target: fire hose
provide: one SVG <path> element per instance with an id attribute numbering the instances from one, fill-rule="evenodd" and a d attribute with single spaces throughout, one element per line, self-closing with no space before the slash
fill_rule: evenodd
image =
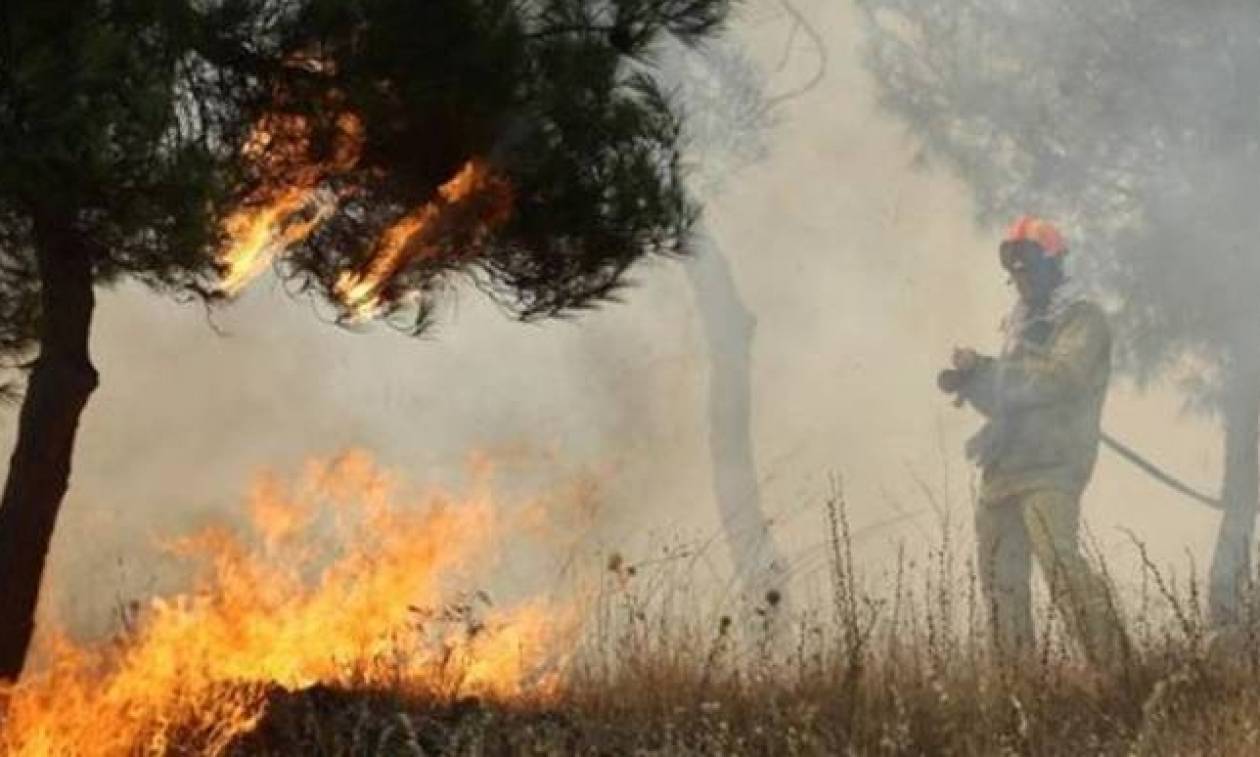
<path id="1" fill-rule="evenodd" d="M 1199 502 L 1215 509 L 1223 509 L 1223 504 L 1219 499 L 1208 496 L 1187 485 L 1129 447 L 1105 432 L 1101 432 L 1100 438 L 1103 444 L 1146 473 L 1175 491 Z"/>

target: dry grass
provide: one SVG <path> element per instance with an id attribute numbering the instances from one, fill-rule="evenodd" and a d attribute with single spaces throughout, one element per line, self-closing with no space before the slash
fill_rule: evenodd
<path id="1" fill-rule="evenodd" d="M 320 688 L 294 693 L 276 691 L 260 728 L 231 747 L 234 754 L 384 755 L 477 754 L 1232 755 L 1260 754 L 1260 653 L 1253 613 L 1227 638 L 1210 635 L 1194 582 L 1180 588 L 1147 561 L 1139 595 L 1115 608 L 1131 642 L 1128 652 L 1101 669 L 1087 665 L 1063 638 L 1062 621 L 1052 609 L 1042 612 L 1043 636 L 1034 650 L 1017 656 L 990 647 L 975 568 L 956 559 L 947 534 L 921 570 L 900 559 L 890 586 L 868 590 L 856 568 L 843 503 L 838 495 L 828 502 L 830 589 L 826 612 L 786 616 L 776 596 L 735 614 L 706 609 L 684 552 L 635 566 L 618 557 L 610 561 L 582 644 L 569 660 L 558 690 L 535 701 L 485 702 L 461 697 L 457 688 L 415 692 Z"/>

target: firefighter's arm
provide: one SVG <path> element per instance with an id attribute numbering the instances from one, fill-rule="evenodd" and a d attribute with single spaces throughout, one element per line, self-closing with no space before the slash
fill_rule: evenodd
<path id="1" fill-rule="evenodd" d="M 1093 306 L 1082 306 L 1063 326 L 1050 343 L 1044 346 L 1027 345 L 1018 357 L 1005 358 L 986 368 L 985 375 L 991 387 L 999 388 L 998 377 L 1000 372 L 1001 403 L 1010 408 L 1029 407 L 1051 403 L 1088 392 L 1100 361 L 1108 359 L 1111 346 L 1110 336 L 1104 314 Z"/>

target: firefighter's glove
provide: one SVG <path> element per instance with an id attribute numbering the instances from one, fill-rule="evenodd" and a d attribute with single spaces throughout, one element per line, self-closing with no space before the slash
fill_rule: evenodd
<path id="1" fill-rule="evenodd" d="M 948 394 L 953 394 L 959 392 L 969 377 L 969 375 L 957 369 L 946 369 L 939 372 L 937 378 L 937 385 L 940 390 Z"/>
<path id="2" fill-rule="evenodd" d="M 951 357 L 952 368 L 942 370 L 937 377 L 938 388 L 945 393 L 959 395 L 955 399 L 955 404 L 960 406 L 963 400 L 960 393 L 981 363 L 982 359 L 978 353 L 968 348 L 955 348 Z"/>

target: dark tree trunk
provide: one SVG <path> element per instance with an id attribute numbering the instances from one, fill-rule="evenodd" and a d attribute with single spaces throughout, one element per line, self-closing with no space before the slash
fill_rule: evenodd
<path id="1" fill-rule="evenodd" d="M 41 287 L 40 353 L 32 369 L 21 410 L 17 438 L 0 507 L 0 680 L 15 681 L 21 672 L 34 628 L 34 618 L 45 561 L 59 508 L 66 493 L 79 418 L 98 379 L 89 355 L 89 334 L 94 305 L 92 266 L 88 250 L 76 240 L 68 224 L 45 218 L 37 219 L 35 231 Z"/>
<path id="2" fill-rule="evenodd" d="M 750 599 L 759 603 L 770 588 L 785 596 L 783 582 L 786 569 L 763 510 L 751 435 L 751 401 L 750 360 L 756 320 L 741 300 L 727 263 L 702 224 L 696 228 L 693 235 L 697 256 L 686 266 L 709 350 L 709 442 L 715 494 L 736 570 Z"/>
<path id="3" fill-rule="evenodd" d="M 1221 497 L 1224 509 L 1209 578 L 1209 602 L 1212 621 L 1220 625 L 1236 621 L 1241 585 L 1251 576 L 1251 553 L 1260 494 L 1260 360 L 1249 347 L 1236 351 L 1227 373 L 1222 412 L 1224 428 L 1224 471 Z"/>

